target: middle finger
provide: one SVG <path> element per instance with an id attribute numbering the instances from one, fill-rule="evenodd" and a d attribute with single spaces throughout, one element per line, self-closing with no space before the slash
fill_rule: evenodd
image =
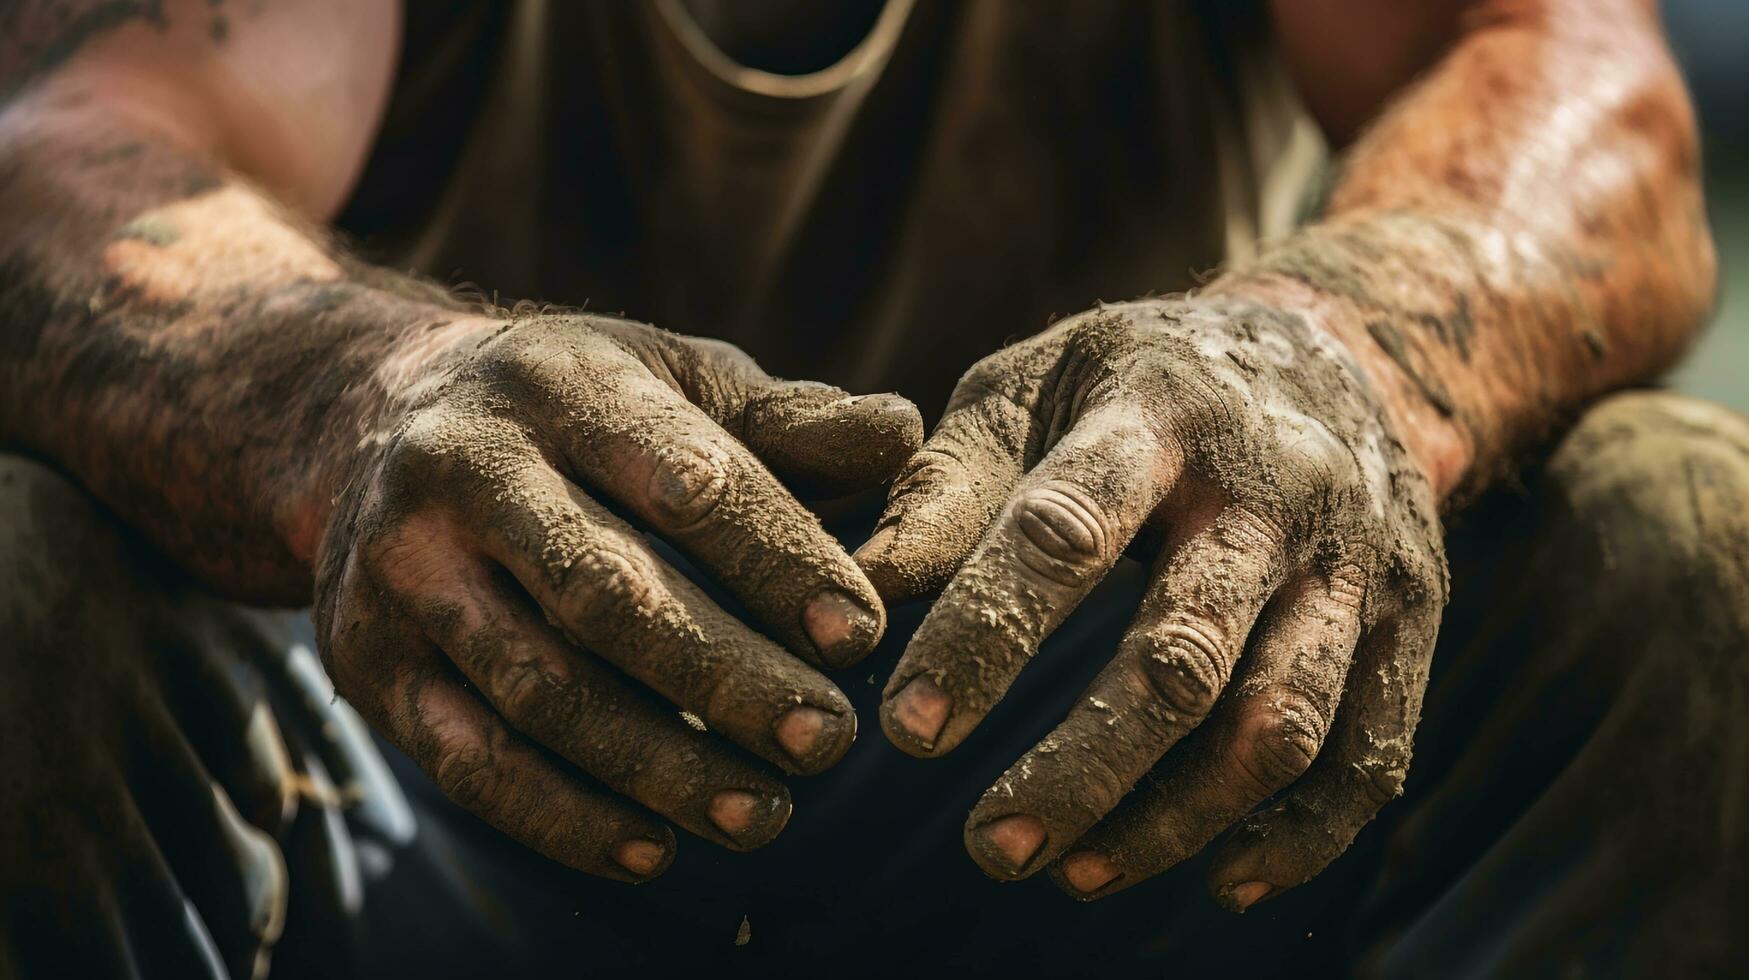
<path id="1" fill-rule="evenodd" d="M 502 570 L 462 559 L 450 566 L 451 581 L 427 583 L 446 598 L 408 604 L 420 625 L 512 727 L 564 757 L 607 786 L 705 838 L 740 850 L 767 843 L 782 827 L 790 811 L 789 794 L 776 775 L 724 742 L 692 728 L 675 713 L 637 690 L 587 652 L 577 650 L 538 616 Z"/>
<path id="2" fill-rule="evenodd" d="M 488 556 L 505 567 L 570 640 L 589 649 L 743 747 L 793 772 L 813 773 L 835 764 L 855 737 L 855 718 L 847 698 L 829 680 L 713 603 L 700 588 L 658 557 L 639 533 L 534 457 L 505 479 L 510 489 L 483 512 L 466 516 Z"/>
<path id="3" fill-rule="evenodd" d="M 1100 672 L 1060 725 L 1017 762 L 987 793 L 967 819 L 967 849 L 987 872 L 1002 877 L 1022 876 L 1041 866 L 1113 808 L 1170 747 L 1205 718 L 1229 680 L 1258 615 L 1277 586 L 1285 544 L 1275 525 L 1230 507 L 1163 553 L 1160 573 L 1112 661 Z"/>

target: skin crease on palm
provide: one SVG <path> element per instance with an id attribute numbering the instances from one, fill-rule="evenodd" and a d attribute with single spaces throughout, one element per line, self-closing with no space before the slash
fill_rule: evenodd
<path id="1" fill-rule="evenodd" d="M 733 348 L 610 317 L 468 309 L 432 287 L 362 267 L 309 230 L 342 200 L 377 124 L 395 40 L 392 7 L 338 2 L 239 9 L 216 42 L 207 3 L 172 0 L 149 21 L 104 25 L 52 65 L 0 43 L 0 213 L 0 323 L 0 439 L 54 461 L 180 564 L 230 596 L 316 604 L 324 660 L 338 689 L 457 800 L 515 838 L 580 870 L 633 882 L 661 873 L 677 851 L 670 823 L 737 850 L 769 842 L 790 815 L 783 775 L 818 772 L 843 756 L 857 721 L 823 670 L 852 664 L 880 639 L 886 602 L 941 593 L 887 685 L 881 728 L 905 752 L 935 757 L 967 739 L 1041 642 L 1126 550 L 1154 563 L 1155 581 L 1123 643 L 1066 719 L 983 795 L 966 822 L 967 851 L 996 878 L 1046 871 L 1073 896 L 1096 899 L 1144 881 L 1234 828 L 1209 871 L 1216 897 L 1240 909 L 1316 875 L 1402 786 L 1445 587 L 1439 514 L 1496 478 L 1588 398 L 1660 371 L 1705 318 L 1714 262 L 1701 213 L 1693 121 L 1649 4 L 1631 0 L 1377 4 L 1372 18 L 1334 0 L 1275 4 L 1285 62 L 1333 138 L 1356 138 L 1322 218 L 1189 296 L 1097 307 L 974 365 L 929 440 L 907 401 L 770 378 Z M 897 476 L 888 513 L 853 563 L 795 496 L 878 484 Z M 714 574 L 752 611 L 753 626 L 720 609 L 647 547 L 636 525 L 656 531 Z M 346 37 L 335 75 L 290 85 L 252 46 L 328 46 Z M 20 35 L 60 41 L 68 4 L 27 3 Z"/>

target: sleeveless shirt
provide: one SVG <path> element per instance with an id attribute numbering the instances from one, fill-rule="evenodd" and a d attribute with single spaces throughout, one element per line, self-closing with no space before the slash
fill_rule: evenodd
<path id="1" fill-rule="evenodd" d="M 1290 227 L 1321 163 L 1322 145 L 1275 62 L 1254 4 L 1224 0 L 884 0 L 833 58 L 735 59 L 705 20 L 745 15 L 753 0 L 422 2 L 408 3 L 403 59 L 378 144 L 340 224 L 367 258 L 495 295 L 584 306 L 737 343 L 779 376 L 827 381 L 858 391 L 899 390 L 934 415 L 965 368 L 1006 342 L 1104 300 L 1175 291 Z M 500 895 L 525 895 L 493 919 L 495 932 L 541 938 L 552 975 L 788 974 L 810 962 L 850 975 L 942 968 L 979 976 L 998 954 L 1038 974 L 1080 973 L 1106 958 L 1132 963 L 1193 943 L 1240 942 L 1207 900 L 1164 909 L 1147 900 L 1074 907 L 1042 882 L 997 888 L 963 854 L 960 823 L 980 792 L 1059 718 L 1104 658 L 1046 653 L 1021 677 L 976 735 L 948 757 L 921 764 L 866 734 L 830 772 L 791 783 L 796 810 L 783 836 L 753 856 L 683 842 L 681 859 L 658 881 L 633 889 L 568 872 L 461 820 L 488 858 L 471 870 Z M 1090 608 L 1133 610 L 1145 574 L 1123 562 L 1051 641 L 1059 652 L 1112 649 L 1125 616 L 1084 614 Z M 888 640 L 841 684 L 862 718 L 875 717 L 882 678 L 923 612 L 914 604 L 889 610 Z M 409 791 L 445 813 L 433 787 L 409 778 Z M 752 945 L 730 945 L 750 918 Z"/>
<path id="2" fill-rule="evenodd" d="M 739 344 L 775 375 L 836 383 L 857 392 L 897 390 L 936 413 L 959 375 L 982 355 L 1098 301 L 1177 291 L 1290 227 L 1321 163 L 1323 146 L 1281 72 L 1253 4 L 1130 0 L 885 0 L 862 39 L 833 63 L 796 75 L 741 64 L 719 47 L 684 0 L 585 3 L 517 0 L 509 3 L 408 4 L 403 58 L 380 140 L 340 224 L 370 259 L 498 296 L 587 307 Z"/>

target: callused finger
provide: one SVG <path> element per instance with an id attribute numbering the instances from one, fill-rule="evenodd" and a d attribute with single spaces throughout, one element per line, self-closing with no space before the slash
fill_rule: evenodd
<path id="1" fill-rule="evenodd" d="M 971 556 L 955 575 L 914 636 L 886 688 L 882 711 L 883 728 L 897 747 L 924 757 L 952 749 L 974 728 L 1001 697 L 1047 635 L 1058 626 L 1114 564 L 1133 535 L 1175 480 L 1180 456 L 1175 447 L 1162 442 L 1151 425 L 1125 406 L 1113 405 L 1086 415 L 1021 482 Z"/>
<path id="2" fill-rule="evenodd" d="M 510 588 L 506 572 L 462 559 L 450 568 L 439 598 L 409 604 L 424 607 L 423 626 L 512 728 L 553 750 L 607 786 L 705 838 L 739 850 L 765 845 L 782 829 L 791 809 L 789 794 L 777 775 L 719 739 L 693 729 L 673 709 L 663 707 L 587 652 L 577 650 L 540 618 L 526 598 Z M 790 726 L 818 719 L 796 714 L 775 726 L 771 736 L 780 740 Z"/>
<path id="3" fill-rule="evenodd" d="M 1320 749 L 1339 700 L 1359 628 L 1360 589 L 1349 579 L 1319 576 L 1307 576 L 1285 586 L 1261 621 L 1229 695 L 1204 726 L 1165 756 L 1152 777 L 1141 782 L 1118 811 L 1073 844 L 1052 870 L 1054 879 L 1075 898 L 1095 898 L 1132 886 L 1191 857 L 1228 826 L 1304 773 Z"/>
<path id="4" fill-rule="evenodd" d="M 1238 912 L 1310 879 L 1338 857 L 1383 806 L 1401 794 L 1411 755 L 1413 734 L 1419 715 L 1439 620 L 1438 603 L 1427 602 L 1374 628 L 1363 640 L 1327 745 L 1308 771 L 1278 803 L 1244 820 L 1210 865 L 1209 886 L 1217 900 Z"/>
<path id="5" fill-rule="evenodd" d="M 1112 809 L 1181 737 L 1202 722 L 1227 684 L 1261 610 L 1277 588 L 1286 546 L 1277 526 L 1235 506 L 1216 510 L 1212 521 L 1204 516 L 1215 504 L 1182 509 L 1175 535 L 1162 554 L 1159 573 L 1113 659 L 1098 675 L 1061 724 L 988 791 L 967 820 L 967 849 L 986 871 L 1001 877 L 1028 874 L 1051 859 Z"/>
<path id="6" fill-rule="evenodd" d="M 580 424 L 564 406 L 552 406 L 561 449 L 578 481 L 620 503 L 694 559 L 737 598 L 792 652 L 832 668 L 854 663 L 874 647 L 884 629 L 884 609 L 868 579 L 821 524 L 749 450 L 704 413 L 626 354 L 603 353 L 586 367 L 579 395 L 602 409 Z"/>
<path id="7" fill-rule="evenodd" d="M 412 629 L 380 625 L 369 632 L 393 651 L 392 680 L 375 689 L 353 692 L 352 702 L 428 773 L 446 796 L 519 842 L 574 869 L 622 881 L 643 881 L 662 873 L 673 859 L 676 844 L 671 830 L 636 807 L 566 771 L 507 724 L 452 676 L 452 669 L 431 643 Z"/>
<path id="8" fill-rule="evenodd" d="M 827 678 L 717 606 L 693 583 L 658 557 L 639 533 L 532 456 L 504 475 L 509 490 L 501 500 L 479 501 L 483 509 L 467 521 L 488 555 L 511 573 L 570 639 L 604 658 L 737 744 L 793 772 L 818 772 L 837 761 L 855 737 L 855 719 L 848 700 Z M 426 537 L 417 520 L 406 527 L 405 536 Z"/>

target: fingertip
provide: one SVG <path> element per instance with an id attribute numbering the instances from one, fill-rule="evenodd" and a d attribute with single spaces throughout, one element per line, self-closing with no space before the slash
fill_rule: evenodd
<path id="1" fill-rule="evenodd" d="M 665 840 L 658 840 L 645 836 L 632 837 L 621 842 L 612 853 L 613 861 L 633 877 L 630 883 L 640 884 L 661 876 L 672 864 L 676 850 L 672 833 L 668 832 Z"/>
<path id="2" fill-rule="evenodd" d="M 779 784 L 774 792 L 766 791 L 758 792 L 736 789 L 723 790 L 713 795 L 707 805 L 706 816 L 722 835 L 722 842 L 733 850 L 748 851 L 762 847 L 774 840 L 784 828 L 793 811 L 793 806 L 788 789 Z"/>
<path id="3" fill-rule="evenodd" d="M 1206 886 L 1214 900 L 1229 911 L 1240 913 L 1309 877 L 1301 866 L 1301 859 L 1308 857 L 1292 826 L 1279 826 L 1269 820 L 1269 810 L 1241 822 L 1211 860 L 1206 875 Z"/>
<path id="4" fill-rule="evenodd" d="M 855 711 L 846 703 L 841 711 L 831 711 L 805 704 L 794 707 L 780 716 L 774 726 L 774 736 L 779 746 L 789 757 L 791 770 L 800 775 L 813 775 L 830 768 L 841 760 L 856 738 L 857 722 Z"/>
<path id="5" fill-rule="evenodd" d="M 834 669 L 849 666 L 859 661 L 875 648 L 884 632 L 885 622 L 884 610 L 876 603 L 873 608 L 841 590 L 829 589 L 814 596 L 802 609 L 802 626 L 824 665 Z"/>
<path id="6" fill-rule="evenodd" d="M 905 555 L 897 546 L 901 539 L 899 525 L 895 523 L 880 527 L 852 556 L 883 602 L 892 605 L 912 600 L 932 592 L 935 577 L 927 573 L 928 563 L 916 557 Z"/>
<path id="7" fill-rule="evenodd" d="M 1026 877 L 1035 869 L 1036 861 L 1046 850 L 1049 833 L 1040 818 L 1030 814 L 1019 813 L 1006 815 L 977 825 L 969 824 L 964 833 L 964 841 L 968 852 L 985 873 L 1000 880 L 1013 880 Z"/>
<path id="8" fill-rule="evenodd" d="M 940 745 L 940 736 L 952 713 L 953 699 L 928 675 L 918 675 L 884 701 L 881 712 L 883 730 L 890 742 L 902 751 L 919 758 L 931 757 L 948 747 Z"/>
<path id="9" fill-rule="evenodd" d="M 1124 877 L 1124 872 L 1110 857 L 1097 851 L 1084 850 L 1071 853 L 1054 864 L 1050 870 L 1053 880 L 1069 896 L 1081 901 L 1092 901 L 1111 893 Z"/>
<path id="10" fill-rule="evenodd" d="M 853 421 L 881 451 L 883 460 L 890 464 L 886 470 L 889 475 L 901 463 L 920 448 L 924 439 L 924 428 L 921 413 L 913 402 L 896 393 L 879 393 L 869 395 L 849 397 L 843 404 L 844 418 Z"/>
<path id="11" fill-rule="evenodd" d="M 1215 894 L 1216 901 L 1231 912 L 1241 914 L 1254 905 L 1279 893 L 1282 889 L 1267 882 L 1254 880 L 1228 884 L 1217 890 Z"/>

